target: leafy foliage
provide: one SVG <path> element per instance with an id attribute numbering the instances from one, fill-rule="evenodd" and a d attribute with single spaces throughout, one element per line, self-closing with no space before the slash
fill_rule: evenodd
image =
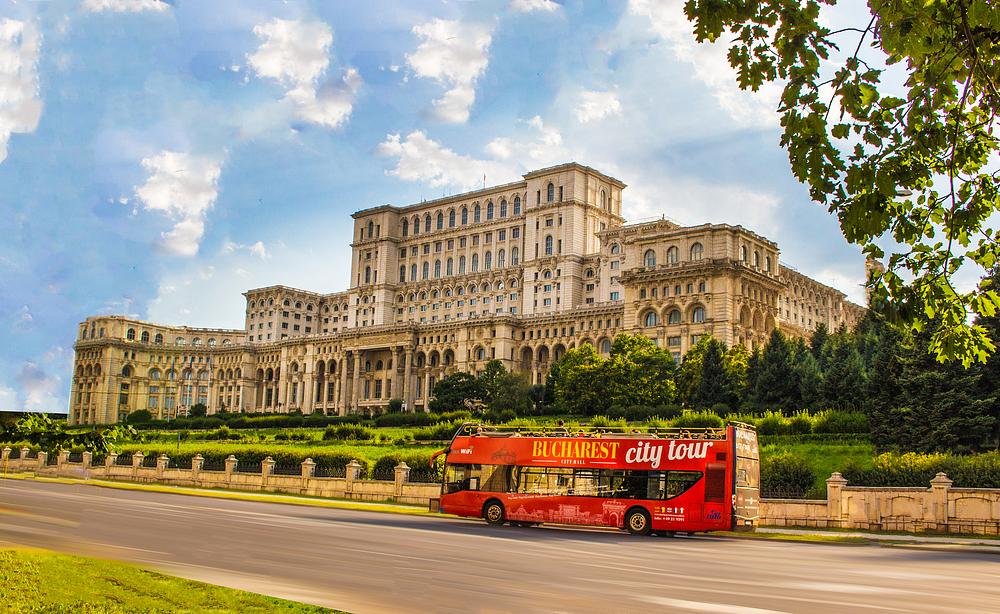
<path id="1" fill-rule="evenodd" d="M 1000 204 L 997 161 L 1000 145 L 994 133 L 1000 99 L 1000 14 L 993 0 L 970 0 L 914 2 L 897 0 L 870 2 L 871 20 L 832 32 L 826 25 L 835 0 L 792 2 L 785 0 L 687 0 L 685 10 L 698 41 L 732 40 L 728 56 L 741 88 L 756 91 L 766 82 L 781 81 L 783 88 L 778 110 L 783 131 L 780 143 L 787 150 L 792 173 L 809 188 L 812 199 L 837 216 L 845 239 L 861 246 L 868 256 L 879 260 L 887 256 L 880 244 L 894 244 L 885 269 L 875 269 L 869 283 L 875 304 L 917 333 L 934 322 L 927 346 L 940 360 L 957 359 L 966 365 L 985 361 L 996 345 L 981 325 L 968 323 L 968 310 L 987 318 L 1000 308 L 1000 295 L 992 284 L 962 293 L 952 281 L 967 265 L 991 269 L 998 261 L 1000 248 L 994 227 Z M 842 48 L 852 53 L 843 61 L 833 56 Z M 900 84 L 882 81 L 903 74 Z"/>
<path id="2" fill-rule="evenodd" d="M 26 442 L 50 454 L 63 450 L 80 449 L 97 454 L 106 454 L 124 440 L 137 437 L 138 433 L 130 426 L 116 425 L 104 428 L 85 431 L 68 430 L 65 423 L 54 421 L 44 414 L 28 414 L 15 422 L 13 426 L 0 431 L 0 443 L 11 443 Z"/>

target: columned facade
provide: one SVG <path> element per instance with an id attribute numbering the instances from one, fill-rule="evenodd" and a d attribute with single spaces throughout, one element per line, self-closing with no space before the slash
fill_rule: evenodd
<path id="1" fill-rule="evenodd" d="M 756 348 L 777 328 L 793 335 L 807 335 L 821 323 L 831 328 L 854 325 L 865 312 L 842 293 L 780 263 L 777 244 L 745 228 L 716 223 L 684 228 L 668 220 L 626 225 L 621 215 L 623 183 L 586 166 L 566 164 L 525 174 L 523 181 L 403 207 L 387 205 L 355 212 L 349 289 L 328 295 L 278 285 L 247 291 L 244 329 L 228 330 L 164 326 L 118 316 L 94 316 L 79 325 L 69 415 L 72 423 L 113 423 L 132 411 L 145 410 L 164 420 L 184 415 L 201 402 L 211 414 L 219 411 L 361 413 L 383 412 L 392 398 L 401 399 L 406 411 L 426 411 L 436 381 L 456 371 L 480 372 L 490 360 L 499 360 L 509 370 L 523 372 L 533 384 L 543 384 L 550 368 L 568 350 L 587 343 L 606 355 L 617 333 L 644 334 L 679 359 L 704 334 Z"/>

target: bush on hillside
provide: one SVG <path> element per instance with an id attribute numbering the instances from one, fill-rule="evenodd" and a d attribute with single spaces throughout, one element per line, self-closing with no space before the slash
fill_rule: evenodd
<path id="1" fill-rule="evenodd" d="M 790 452 L 784 452 L 763 459 L 760 466 L 761 476 L 761 496 L 771 498 L 803 498 L 816 481 L 816 477 L 807 460 Z"/>
<path id="2" fill-rule="evenodd" d="M 414 431 L 413 436 L 414 440 L 419 441 L 451 440 L 454 436 L 460 425 L 459 423 L 442 423 L 433 427 L 421 429 Z"/>
<path id="3" fill-rule="evenodd" d="M 870 425 L 867 417 L 864 413 L 833 410 L 826 410 L 813 415 L 813 433 L 870 433 Z"/>
<path id="4" fill-rule="evenodd" d="M 929 483 L 939 471 L 944 473 L 953 481 L 953 487 L 980 488 L 1000 488 L 1000 452 L 993 451 L 974 455 L 963 456 L 944 453 L 925 454 L 917 453 L 885 453 L 875 457 L 872 468 L 864 468 L 852 463 L 842 469 L 843 476 L 852 485 L 886 487 L 929 487 Z"/>
<path id="5" fill-rule="evenodd" d="M 328 441 L 332 440 L 349 441 L 369 441 L 375 438 L 375 432 L 365 427 L 358 425 L 342 425 L 338 426 L 328 426 L 323 433 L 323 440 Z"/>
<path id="6" fill-rule="evenodd" d="M 685 410 L 681 415 L 672 420 L 671 425 L 676 428 L 721 428 L 725 425 L 723 419 L 714 413 L 706 411 L 697 412 L 688 410 Z"/>

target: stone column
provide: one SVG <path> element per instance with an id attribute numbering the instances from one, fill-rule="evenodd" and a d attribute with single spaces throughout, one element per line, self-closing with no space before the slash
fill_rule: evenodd
<path id="1" fill-rule="evenodd" d="M 144 454 L 140 452 L 136 452 L 132 457 L 132 475 L 133 479 L 138 478 L 138 473 L 144 459 Z"/>
<path id="2" fill-rule="evenodd" d="M 402 496 L 404 485 L 409 481 L 410 467 L 402 460 L 398 465 L 394 467 L 395 495 L 397 498 Z"/>
<path id="3" fill-rule="evenodd" d="M 933 520 L 937 525 L 936 530 L 948 531 L 949 511 L 948 495 L 953 482 L 945 473 L 940 472 L 930 481 L 931 487 L 931 508 L 933 515 Z"/>
<path id="4" fill-rule="evenodd" d="M 37 466 L 36 464 L 37 469 L 42 469 L 46 468 L 48 455 L 45 451 L 39 451 L 37 458 Z"/>
<path id="5" fill-rule="evenodd" d="M 348 403 L 347 399 L 348 385 L 348 362 L 346 352 L 340 362 L 340 379 L 339 388 L 337 392 L 336 406 L 338 415 L 346 415 Z"/>
<path id="6" fill-rule="evenodd" d="M 68 450 L 60 450 L 57 456 L 57 467 L 61 469 L 63 465 L 68 462 L 68 457 L 70 453 Z"/>
<path id="7" fill-rule="evenodd" d="M 23 469 L 26 467 L 28 455 L 30 452 L 30 448 L 26 447 L 21 447 L 21 454 L 19 460 L 18 458 L 19 468 Z"/>
<path id="8" fill-rule="evenodd" d="M 261 470 L 262 474 L 262 486 L 266 484 L 270 476 L 272 475 L 274 466 L 276 463 L 272 457 L 268 456 L 261 462 L 262 466 Z"/>
<path id="9" fill-rule="evenodd" d="M 835 472 L 826 480 L 827 488 L 827 526 L 832 527 L 840 527 L 842 516 L 842 496 L 843 488 L 849 483 L 839 472 Z"/>
<path id="10" fill-rule="evenodd" d="M 93 453 L 89 451 L 84 451 L 82 454 L 82 465 L 85 470 L 90 468 L 92 464 L 93 457 Z"/>
<path id="11" fill-rule="evenodd" d="M 192 476 L 195 480 L 198 478 L 203 467 L 204 462 L 204 458 L 200 454 L 196 454 L 191 460 L 191 464 Z"/>
<path id="12" fill-rule="evenodd" d="M 304 414 L 309 414 L 313 413 L 313 409 L 315 388 L 315 382 L 312 375 L 312 369 L 314 365 L 307 361 L 303 366 L 304 373 L 301 380 L 302 391 L 300 400 L 302 409 Z M 311 356 L 305 360 L 312 361 Z"/>
<path id="13" fill-rule="evenodd" d="M 353 491 L 353 485 L 355 481 L 359 479 L 361 466 L 357 461 L 352 459 L 352 461 L 346 466 L 345 479 L 345 498 L 351 498 Z"/>
<path id="14" fill-rule="evenodd" d="M 108 468 L 115 466 L 118 454 L 115 452 L 109 452 L 105 459 L 105 467 Z"/>
<path id="15" fill-rule="evenodd" d="M 423 410 L 425 413 L 429 411 L 429 401 L 431 396 L 430 383 L 430 374 L 429 369 L 425 368 L 425 371 L 423 376 L 424 380 L 423 389 L 422 388 L 423 396 Z"/>
<path id="16" fill-rule="evenodd" d="M 362 351 L 354 351 L 354 370 L 352 384 L 350 407 L 353 411 L 357 409 L 360 387 L 361 363 Z"/>
<path id="17" fill-rule="evenodd" d="M 228 483 L 231 479 L 232 473 L 236 471 L 238 461 L 236 457 L 231 454 L 225 460 L 225 478 Z"/>
<path id="18" fill-rule="evenodd" d="M 316 464 L 311 458 L 307 458 L 301 463 L 302 477 L 305 480 L 314 477 Z"/>
<path id="19" fill-rule="evenodd" d="M 403 354 L 401 348 L 395 347 L 393 350 L 393 361 L 391 393 L 388 395 L 388 399 L 397 398 L 403 399 L 403 388 L 399 369 Z"/>
<path id="20" fill-rule="evenodd" d="M 0 462 L 6 465 L 11 451 L 10 447 L 5 446 L 0 452 Z"/>
<path id="21" fill-rule="evenodd" d="M 404 381 L 402 394 L 406 404 L 406 411 L 411 412 L 415 411 L 415 403 L 412 378 L 412 367 L 414 356 L 413 348 L 409 347 L 406 350 L 404 370 Z"/>
<path id="22" fill-rule="evenodd" d="M 163 454 L 160 454 L 157 459 L 157 465 L 156 469 L 158 478 L 162 478 L 165 472 L 169 465 L 169 457 Z"/>

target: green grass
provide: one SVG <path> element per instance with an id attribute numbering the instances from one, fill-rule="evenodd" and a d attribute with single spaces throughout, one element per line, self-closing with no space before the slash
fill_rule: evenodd
<path id="1" fill-rule="evenodd" d="M 330 612 L 326 609 L 168 576 L 121 563 L 33 550 L 0 550 L 0 604 L 5 612 L 51 614 L 112 614 L 138 612 L 157 613 L 188 612 L 192 613 L 215 612 L 263 613 L 274 612 Z"/>
<path id="2" fill-rule="evenodd" d="M 124 443 L 119 446 L 123 451 L 141 450 L 145 454 L 165 454 L 169 457 L 178 453 L 187 454 L 214 452 L 225 454 L 232 454 L 239 459 L 241 451 L 265 451 L 273 456 L 283 452 L 306 457 L 323 453 L 330 454 L 348 454 L 360 460 L 366 460 L 372 463 L 384 456 L 394 454 L 430 453 L 440 449 L 441 445 L 412 445 L 398 446 L 390 444 L 355 444 L 340 442 L 295 442 L 291 443 L 275 442 L 260 443 L 256 442 L 212 441 L 185 441 L 178 445 L 164 442 L 150 443 Z"/>
<path id="3" fill-rule="evenodd" d="M 874 455 L 874 447 L 864 436 L 853 440 L 839 439 L 832 437 L 825 441 L 819 437 L 812 441 L 802 441 L 795 437 L 772 436 L 761 438 L 760 452 L 762 460 L 772 455 L 784 452 L 790 452 L 807 459 L 810 467 L 816 476 L 816 481 L 813 487 L 807 494 L 808 498 L 826 498 L 826 481 L 834 471 L 840 471 L 852 461 L 862 467 L 871 467 Z"/>

